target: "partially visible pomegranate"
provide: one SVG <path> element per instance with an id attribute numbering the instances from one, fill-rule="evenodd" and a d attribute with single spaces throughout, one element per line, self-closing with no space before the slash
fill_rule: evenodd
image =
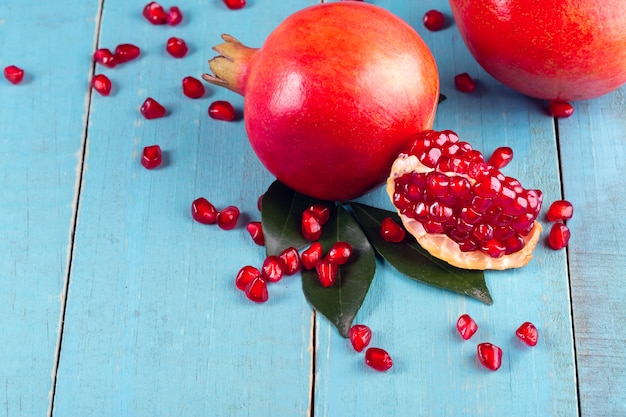
<path id="1" fill-rule="evenodd" d="M 203 75 L 208 82 L 225 87 L 244 96 L 244 122 L 252 147 L 265 167 L 286 185 L 303 194 L 325 200 L 348 200 L 358 197 L 384 182 L 392 162 L 411 136 L 432 126 L 439 95 L 439 81 L 435 61 L 427 46 L 411 26 L 383 8 L 364 2 L 349 1 L 318 4 L 293 13 L 273 31 L 260 49 L 248 48 L 231 36 L 223 35 L 224 43 L 214 48 L 220 55 L 209 61 L 213 75 Z"/>
<path id="2" fill-rule="evenodd" d="M 624 0 L 480 0 L 449 0 L 453 15 L 461 35 L 472 55 L 485 70 L 502 83 L 528 96 L 549 100 L 582 100 L 599 96 L 616 89 L 626 82 L 626 9 Z"/>

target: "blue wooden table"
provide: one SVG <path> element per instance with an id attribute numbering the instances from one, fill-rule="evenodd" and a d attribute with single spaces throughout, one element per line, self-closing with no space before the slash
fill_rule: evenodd
<path id="1" fill-rule="evenodd" d="M 0 80 L 0 416 L 436 416 L 626 416 L 626 268 L 623 207 L 625 199 L 626 87 L 594 100 L 575 103 L 575 114 L 559 121 L 546 115 L 545 103 L 519 95 L 495 81 L 472 60 L 454 24 L 439 32 L 427 32 L 420 23 L 424 12 L 434 7 L 451 15 L 445 0 L 374 0 L 410 23 L 423 37 L 437 58 L 445 100 L 439 108 L 434 128 L 453 130 L 488 155 L 498 146 L 512 146 L 516 157 L 505 170 L 529 187 L 542 189 L 546 203 L 565 197 L 575 205 L 568 250 L 552 251 L 542 239 L 530 264 L 519 270 L 487 273 L 486 278 L 494 300 L 493 306 L 414 282 L 380 260 L 374 283 L 356 320 L 373 328 L 373 344 L 387 349 L 394 359 L 394 367 L 386 373 L 374 372 L 325 319 L 313 311 L 302 294 L 299 274 L 270 287 L 270 300 L 261 306 L 250 302 L 234 287 L 234 277 L 241 265 L 262 263 L 263 251 L 251 241 L 245 229 L 245 220 L 258 220 L 257 199 L 273 181 L 255 157 L 247 141 L 242 120 L 226 123 L 208 118 L 207 106 L 216 99 L 229 100 L 240 111 L 244 99 L 226 90 L 208 86 L 206 97 L 193 101 L 181 95 L 181 78 L 209 71 L 206 62 L 221 33 L 229 33 L 251 46 L 260 46 L 273 28 L 290 13 L 312 4 L 314 0 L 273 1 L 250 0 L 244 10 L 230 11 L 218 0 L 180 0 L 177 4 L 186 17 L 180 27 L 152 26 L 140 16 L 144 3 L 122 0 L 4 1 L 0 1 L 0 67 L 15 65 L 25 68 L 26 78 L 19 86 Z M 191 221 L 190 203 L 202 195 L 218 206 L 237 205 L 244 215 L 236 229 L 225 231 Z M 109 69 L 92 63 L 92 53 L 99 47 L 113 48 L 123 42 L 141 46 L 140 59 Z M 477 342 L 492 341 L 504 349 L 503 365 L 496 373 L 481 368 L 474 356 Z M 166 157 L 163 166 L 150 172 L 138 163 L 144 145 L 160 144 Z M 456 319 L 465 312 L 475 317 L 480 332 L 467 343 L 454 334 Z M 154 97 L 169 109 L 166 118 L 146 121 L 137 110 L 147 96 Z M 540 341 L 533 349 L 515 340 L 515 329 L 526 320 L 539 327 Z M 172 59 L 163 48 L 170 36 L 184 37 L 191 50 L 184 59 Z M 471 95 L 455 91 L 452 77 L 464 71 L 477 78 L 479 89 Z M 111 96 L 103 97 L 88 88 L 94 73 L 108 74 L 114 85 Z M 360 201 L 391 210 L 387 195 L 380 188 Z"/>

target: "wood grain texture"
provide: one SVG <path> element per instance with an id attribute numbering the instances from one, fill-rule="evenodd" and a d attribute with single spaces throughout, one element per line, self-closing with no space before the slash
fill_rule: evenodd
<path id="1" fill-rule="evenodd" d="M 67 275 L 78 180 L 80 170 L 91 65 L 89 55 L 94 43 L 97 1 L 66 0 L 61 15 L 56 4 L 25 0 L 18 3 L 0 1 L 0 69 L 13 64 L 26 70 L 22 84 L 13 85 L 0 76 L 0 267 L 0 387 L 0 415 L 44 416 L 49 409 L 65 284 Z"/>

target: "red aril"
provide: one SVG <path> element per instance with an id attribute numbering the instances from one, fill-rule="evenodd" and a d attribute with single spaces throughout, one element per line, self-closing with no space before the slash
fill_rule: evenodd
<path id="1" fill-rule="evenodd" d="M 477 355 L 480 363 L 485 367 L 490 370 L 495 371 L 499 369 L 501 365 L 502 361 L 502 349 L 499 347 L 490 343 L 485 343 L 478 344 L 477 349 Z"/>
<path id="2" fill-rule="evenodd" d="M 364 350 L 369 344 L 371 340 L 372 336 L 372 331 L 367 325 L 357 324 L 352 326 L 349 330 L 348 335 L 351 344 L 355 351 L 360 352 Z"/>
<path id="3" fill-rule="evenodd" d="M 141 164 L 147 169 L 153 169 L 159 166 L 162 162 L 162 153 L 161 149 L 159 145 L 153 145 L 144 147 L 142 155 Z"/>
<path id="4" fill-rule="evenodd" d="M 423 23 L 426 28 L 431 31 L 437 31 L 443 28 L 445 23 L 445 17 L 443 13 L 437 10 L 429 10 L 424 14 L 423 19 Z"/>
<path id="5" fill-rule="evenodd" d="M 323 225 L 329 220 L 330 216 L 330 209 L 328 206 L 321 204 L 314 204 L 306 209 L 308 211 L 316 217 L 321 225 Z"/>
<path id="6" fill-rule="evenodd" d="M 513 157 L 513 150 L 509 147 L 505 146 L 496 148 L 489 159 L 488 164 L 490 166 L 500 169 L 508 165 L 512 161 Z"/>
<path id="7" fill-rule="evenodd" d="M 266 280 L 262 277 L 255 277 L 248 283 L 244 291 L 248 299 L 255 302 L 260 303 L 266 302 L 268 300 L 269 296 L 267 288 L 267 284 Z"/>
<path id="8" fill-rule="evenodd" d="M 212 224 L 216 223 L 217 219 L 217 214 L 218 212 L 215 206 L 211 203 L 204 197 L 201 197 L 196 199 L 192 202 L 191 209 L 192 218 L 198 222 L 204 224 Z"/>
<path id="9" fill-rule="evenodd" d="M 387 242 L 394 243 L 398 243 L 404 240 L 406 234 L 404 228 L 396 223 L 391 217 L 387 217 L 382 220 L 380 233 L 382 238 Z"/>
<path id="10" fill-rule="evenodd" d="M 162 6 L 158 3 L 153 1 L 147 4 L 144 8 L 142 13 L 145 18 L 151 23 L 155 25 L 161 25 L 167 23 L 167 14 Z"/>
<path id="11" fill-rule="evenodd" d="M 92 80 L 92 85 L 93 89 L 99 93 L 104 96 L 108 96 L 111 92 L 112 84 L 110 80 L 106 75 L 102 74 L 96 74 Z"/>
<path id="12" fill-rule="evenodd" d="M 252 221 L 247 224 L 246 228 L 252 239 L 257 245 L 264 245 L 265 241 L 262 228 L 262 223 L 259 221 Z"/>
<path id="13" fill-rule="evenodd" d="M 339 270 L 338 265 L 331 261 L 325 259 L 318 262 L 315 267 L 320 284 L 324 287 L 330 287 L 335 284 L 338 275 Z"/>
<path id="14" fill-rule="evenodd" d="M 283 263 L 284 269 L 284 273 L 287 275 L 292 275 L 299 271 L 301 263 L 300 259 L 300 255 L 295 247 L 289 247 L 281 252 L 278 256 Z"/>
<path id="15" fill-rule="evenodd" d="M 391 356 L 385 350 L 380 348 L 373 347 L 367 349 L 365 355 L 365 363 L 372 368 L 378 371 L 383 372 L 389 370 L 393 366 L 393 362 Z"/>
<path id="16" fill-rule="evenodd" d="M 310 241 L 317 241 L 321 237 L 322 231 L 322 227 L 319 219 L 316 214 L 308 210 L 304 210 L 302 214 L 301 227 L 302 234 L 305 238 Z"/>
<path id="17" fill-rule="evenodd" d="M 565 101 L 555 100 L 551 100 L 549 103 L 549 112 L 551 116 L 558 118 L 566 118 L 571 116 L 574 112 L 574 108 L 569 102 Z"/>
<path id="18" fill-rule="evenodd" d="M 205 93 L 205 88 L 201 81 L 191 76 L 188 76 L 182 79 L 182 86 L 183 94 L 188 97 L 193 99 L 197 99 L 202 97 Z"/>
<path id="19" fill-rule="evenodd" d="M 140 108 L 141 114 L 147 119 L 152 119 L 164 117 L 166 113 L 166 109 L 158 102 L 149 96 L 144 102 Z"/>
<path id="20" fill-rule="evenodd" d="M 182 22 L 183 16 L 183 15 L 180 9 L 176 6 L 171 6 L 173 7 L 170 7 L 167 13 L 166 23 L 171 26 L 176 26 Z"/>
<path id="21" fill-rule="evenodd" d="M 236 113 L 234 107 L 230 102 L 222 100 L 218 100 L 210 104 L 208 110 L 208 114 L 212 119 L 226 121 L 231 121 L 235 119 Z"/>
<path id="22" fill-rule="evenodd" d="M 237 274 L 235 281 L 237 288 L 241 290 L 245 290 L 249 283 L 255 279 L 261 277 L 261 272 L 256 268 L 252 266 L 248 265 L 241 268 Z"/>
<path id="23" fill-rule="evenodd" d="M 269 255 L 271 256 L 267 256 L 262 265 L 261 272 L 261 276 L 265 279 L 270 282 L 277 282 L 281 280 L 284 274 L 284 266 L 282 260 L 277 256 Z"/>
<path id="24" fill-rule="evenodd" d="M 166 46 L 166 50 L 172 57 L 177 58 L 182 58 L 186 55 L 188 51 L 188 47 L 186 43 L 183 38 L 170 37 L 167 41 Z"/>
<path id="25" fill-rule="evenodd" d="M 342 265 L 346 263 L 349 259 L 352 254 L 352 246 L 347 242 L 339 241 L 332 245 L 332 246 L 328 251 L 326 255 L 326 259 L 338 265 Z"/>
<path id="26" fill-rule="evenodd" d="M 262 210 L 262 206 L 263 196 L 265 195 L 261 194 L 257 199 L 257 208 L 260 213 Z"/>
<path id="27" fill-rule="evenodd" d="M 381 7 L 357 0 L 312 5 L 294 13 L 286 19 L 270 34 L 261 48 L 248 48 L 233 37 L 224 34 L 224 43 L 215 47 L 219 55 L 209 62 L 213 75 L 204 74 L 204 79 L 213 84 L 227 88 L 244 96 L 244 123 L 252 147 L 263 164 L 276 178 L 292 189 L 306 195 L 329 201 L 348 200 L 358 197 L 378 186 L 383 182 L 395 157 L 412 135 L 431 127 L 439 97 L 439 81 L 435 61 L 427 46 L 411 26 Z"/>
<path id="28" fill-rule="evenodd" d="M 573 205 L 569 201 L 565 200 L 555 200 L 550 206 L 547 212 L 547 217 L 548 221 L 552 222 L 562 220 L 568 220 L 572 218 L 573 214 Z"/>
<path id="29" fill-rule="evenodd" d="M 456 326 L 457 330 L 461 336 L 464 340 L 468 340 L 475 334 L 478 329 L 477 325 L 473 318 L 467 314 L 463 314 L 458 318 Z"/>
<path id="30" fill-rule="evenodd" d="M 229 230 L 233 229 L 236 225 L 240 215 L 239 209 L 235 206 L 231 205 L 219 211 L 216 218 L 217 226 L 224 230 Z"/>
<path id="31" fill-rule="evenodd" d="M 223 0 L 224 3 L 229 9 L 234 10 L 240 9 L 246 6 L 246 0 Z"/>
<path id="32" fill-rule="evenodd" d="M 24 74 L 24 70 L 14 65 L 9 66 L 5 67 L 3 72 L 6 79 L 11 83 L 15 85 L 19 84 L 23 80 Z"/>
<path id="33" fill-rule="evenodd" d="M 117 65 L 117 61 L 113 53 L 107 48 L 101 48 L 96 50 L 93 57 L 94 61 L 100 64 L 109 68 L 113 68 Z"/>
<path id="34" fill-rule="evenodd" d="M 473 78 L 467 73 L 462 73 L 454 76 L 454 82 L 456 89 L 462 92 L 469 93 L 473 92 L 476 88 L 476 84 Z"/>
<path id="35" fill-rule="evenodd" d="M 529 346 L 535 346 L 538 341 L 538 332 L 536 327 L 533 323 L 529 322 L 524 322 L 516 331 L 516 336 L 522 341 Z"/>
<path id="36" fill-rule="evenodd" d="M 306 249 L 302 252 L 301 257 L 302 264 L 306 270 L 310 270 L 316 267 L 316 265 L 320 262 L 322 258 L 323 250 L 322 245 L 318 242 L 314 242 Z"/>
<path id="37" fill-rule="evenodd" d="M 548 238 L 548 242 L 551 248 L 555 250 L 559 250 L 562 249 L 568 245 L 571 234 L 570 230 L 565 224 L 561 223 L 554 223 L 551 228 L 549 234 Z"/>
<path id="38" fill-rule="evenodd" d="M 114 51 L 114 58 L 117 63 L 124 63 L 135 59 L 139 56 L 141 51 L 140 48 L 132 44 L 128 43 L 124 44 L 117 45 Z"/>

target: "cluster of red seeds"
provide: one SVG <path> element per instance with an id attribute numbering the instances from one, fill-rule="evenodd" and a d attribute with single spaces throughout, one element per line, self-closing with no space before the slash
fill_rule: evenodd
<path id="1" fill-rule="evenodd" d="M 371 347 L 365 351 L 365 364 L 378 371 L 384 372 L 390 369 L 393 365 L 393 360 L 387 351 L 381 348 Z M 367 325 L 359 324 L 354 324 L 349 330 L 348 337 L 354 350 L 357 352 L 362 352 L 369 344 L 372 338 L 372 331 Z"/>
<path id="2" fill-rule="evenodd" d="M 191 209 L 192 218 L 196 221 L 200 223 L 209 225 L 216 224 L 223 230 L 232 230 L 236 225 L 240 216 L 240 211 L 236 206 L 232 205 L 226 207 L 218 211 L 215 206 L 204 197 L 199 197 L 192 202 Z"/>
<path id="3" fill-rule="evenodd" d="M 477 345 L 477 357 L 480 363 L 485 367 L 493 371 L 497 370 L 501 367 L 503 350 L 498 346 L 487 342 L 482 342 Z M 515 333 L 519 340 L 530 346 L 536 346 L 538 339 L 538 331 L 535 325 L 530 322 L 524 322 L 516 331 Z M 464 314 L 457 319 L 456 327 L 458 332 L 464 340 L 468 340 L 478 331 L 478 326 L 471 316 Z"/>
<path id="4" fill-rule="evenodd" d="M 173 6 L 166 12 L 163 6 L 162 6 L 157 2 L 149 2 L 144 8 L 142 14 L 149 22 L 155 25 L 166 25 L 175 26 L 181 23 L 183 18 L 183 15 L 181 11 L 177 6 Z"/>
<path id="5" fill-rule="evenodd" d="M 571 219 L 573 215 L 573 206 L 568 200 L 557 200 L 552 203 L 548 210 L 547 215 L 548 221 L 553 222 L 549 233 L 548 240 L 549 246 L 555 250 L 562 249 L 568 245 L 571 233 L 568 227 L 564 222 L 565 221 Z"/>

